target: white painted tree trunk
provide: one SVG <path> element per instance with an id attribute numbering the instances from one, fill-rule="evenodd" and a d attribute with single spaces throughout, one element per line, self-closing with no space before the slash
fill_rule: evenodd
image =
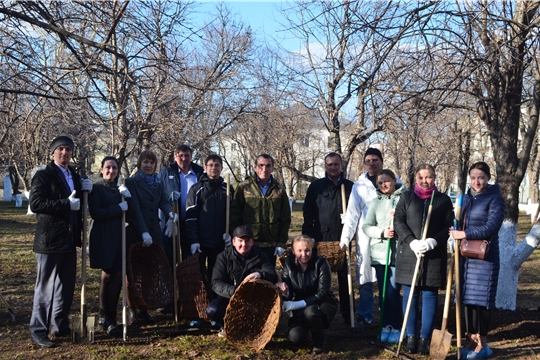
<path id="1" fill-rule="evenodd" d="M 540 243 L 540 223 L 536 223 L 532 229 L 520 243 L 516 245 L 517 224 L 510 221 L 505 220 L 499 232 L 500 266 L 496 298 L 496 307 L 502 309 L 511 310 L 515 310 L 519 276 L 519 269 L 523 263 L 531 254 Z"/>

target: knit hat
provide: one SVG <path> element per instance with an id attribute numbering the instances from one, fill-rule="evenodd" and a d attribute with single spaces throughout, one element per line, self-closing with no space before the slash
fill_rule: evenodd
<path id="1" fill-rule="evenodd" d="M 65 136 L 58 136 L 52 141 L 51 148 L 50 147 L 51 154 L 54 153 L 55 149 L 60 146 L 69 146 L 73 151 L 74 149 L 74 144 L 72 140 L 69 137 Z"/>
<path id="2" fill-rule="evenodd" d="M 237 237 L 242 238 L 246 237 L 253 238 L 253 234 L 252 229 L 248 226 L 242 225 L 235 228 L 235 229 L 233 233 L 233 237 Z"/>
<path id="3" fill-rule="evenodd" d="M 371 148 L 371 147 L 367 149 L 364 156 L 364 161 L 367 155 L 375 155 L 379 157 L 382 163 L 383 159 L 382 154 L 380 150 L 376 148 Z"/>

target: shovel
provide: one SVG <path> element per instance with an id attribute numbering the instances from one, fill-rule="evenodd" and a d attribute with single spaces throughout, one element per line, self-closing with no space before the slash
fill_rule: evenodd
<path id="1" fill-rule="evenodd" d="M 177 269 L 177 255 L 178 257 L 177 245 L 180 246 L 180 224 L 179 222 L 180 218 L 180 214 L 178 204 L 178 200 L 175 199 L 174 192 L 171 195 L 172 200 L 173 198 L 172 207 L 173 213 L 178 215 L 178 223 L 174 223 L 177 228 L 177 232 L 175 235 L 174 227 L 171 235 L 173 251 L 173 290 L 174 288 L 173 296 L 174 306 L 173 304 L 174 311 L 174 315 L 175 331 L 178 331 L 179 327 L 179 319 L 178 296 Z"/>
<path id="2" fill-rule="evenodd" d="M 355 332 L 354 311 L 354 296 L 352 284 L 352 277 L 350 268 L 351 264 L 350 249 L 350 245 L 346 249 L 346 255 L 347 277 L 348 284 L 349 302 L 350 324 L 351 328 L 351 332 L 353 333 Z M 342 184 L 341 187 L 342 209 L 342 214 L 346 214 L 347 205 L 346 202 L 345 184 Z"/>
<path id="3" fill-rule="evenodd" d="M 87 244 L 88 228 L 87 217 L 88 210 L 87 206 L 88 202 L 88 192 L 84 190 L 83 195 L 82 207 L 83 219 L 82 240 L 81 251 L 82 249 L 81 272 L 82 285 L 81 290 L 81 308 L 79 317 L 73 317 L 72 334 L 72 338 L 73 342 L 80 343 L 84 342 L 93 343 L 94 341 L 94 332 L 95 320 L 94 316 L 87 317 L 86 301 L 85 303 L 86 293 L 86 275 L 87 253 L 86 248 Z"/>
<path id="4" fill-rule="evenodd" d="M 457 350 L 457 358 L 460 359 L 461 357 L 461 334 L 462 336 L 461 327 L 461 298 L 460 275 L 460 265 L 459 252 L 460 244 L 459 239 L 456 239 L 455 242 L 454 260 L 455 270 L 455 292 L 456 314 L 456 328 Z M 460 194 L 457 201 L 456 212 L 455 217 L 458 221 L 458 229 L 459 227 L 459 221 L 461 217 L 462 206 L 463 202 L 463 194 Z"/>
<path id="5" fill-rule="evenodd" d="M 441 330 L 434 329 L 432 336 L 430 350 L 430 358 L 437 360 L 444 360 L 448 353 L 453 335 L 447 331 L 447 324 L 450 302 L 450 298 L 453 276 L 453 255 L 451 252 L 447 281 L 442 323 Z"/>
<path id="6" fill-rule="evenodd" d="M 121 226 L 122 236 L 122 326 L 122 335 L 123 341 L 127 341 L 127 314 L 128 310 L 127 299 L 127 271 L 126 266 L 127 262 L 126 255 L 126 213 L 125 210 L 122 214 L 122 222 Z M 122 201 L 126 201 L 123 195 L 122 197 Z"/>

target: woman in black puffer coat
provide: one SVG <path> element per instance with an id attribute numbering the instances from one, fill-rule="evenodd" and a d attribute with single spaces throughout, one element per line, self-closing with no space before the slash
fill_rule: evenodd
<path id="1" fill-rule="evenodd" d="M 305 235 L 300 235 L 293 240 L 292 251 L 285 263 L 282 275 L 283 282 L 277 285 L 286 299 L 283 305 L 283 312 L 292 311 L 292 316 L 289 322 L 289 338 L 295 344 L 306 338 L 310 330 L 314 344 L 313 354 L 319 354 L 323 352 L 325 347 L 325 338 L 324 329 L 329 328 L 338 308 L 338 302 L 331 290 L 331 272 L 329 264 L 325 258 L 318 255 L 314 247 L 315 243 L 313 239 Z"/>
<path id="2" fill-rule="evenodd" d="M 488 256 L 484 259 L 462 258 L 461 268 L 462 280 L 462 300 L 464 307 L 466 331 L 469 342 L 463 352 L 469 358 L 488 358 L 492 353 L 486 339 L 491 317 L 491 311 L 495 306 L 499 268 L 499 252 L 498 233 L 504 219 L 505 208 L 498 184 L 492 185 L 488 184 L 490 177 L 490 168 L 485 162 L 477 162 L 470 167 L 469 172 L 471 187 L 464 197 L 461 224 L 464 224 L 464 231 L 452 231 L 452 236 L 456 239 L 486 239 L 490 242 Z"/>

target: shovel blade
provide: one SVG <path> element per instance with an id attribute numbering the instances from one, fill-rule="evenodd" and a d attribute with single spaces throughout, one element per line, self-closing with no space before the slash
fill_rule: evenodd
<path id="1" fill-rule="evenodd" d="M 81 321 L 82 321 L 81 317 L 77 316 L 73 316 L 72 319 L 72 342 L 75 343 L 79 343 L 82 336 L 81 331 L 80 333 L 81 325 Z"/>
<path id="2" fill-rule="evenodd" d="M 450 348 L 452 338 L 452 334 L 445 330 L 433 330 L 432 337 L 430 349 L 430 359 L 441 360 L 447 359 L 446 358 Z"/>

